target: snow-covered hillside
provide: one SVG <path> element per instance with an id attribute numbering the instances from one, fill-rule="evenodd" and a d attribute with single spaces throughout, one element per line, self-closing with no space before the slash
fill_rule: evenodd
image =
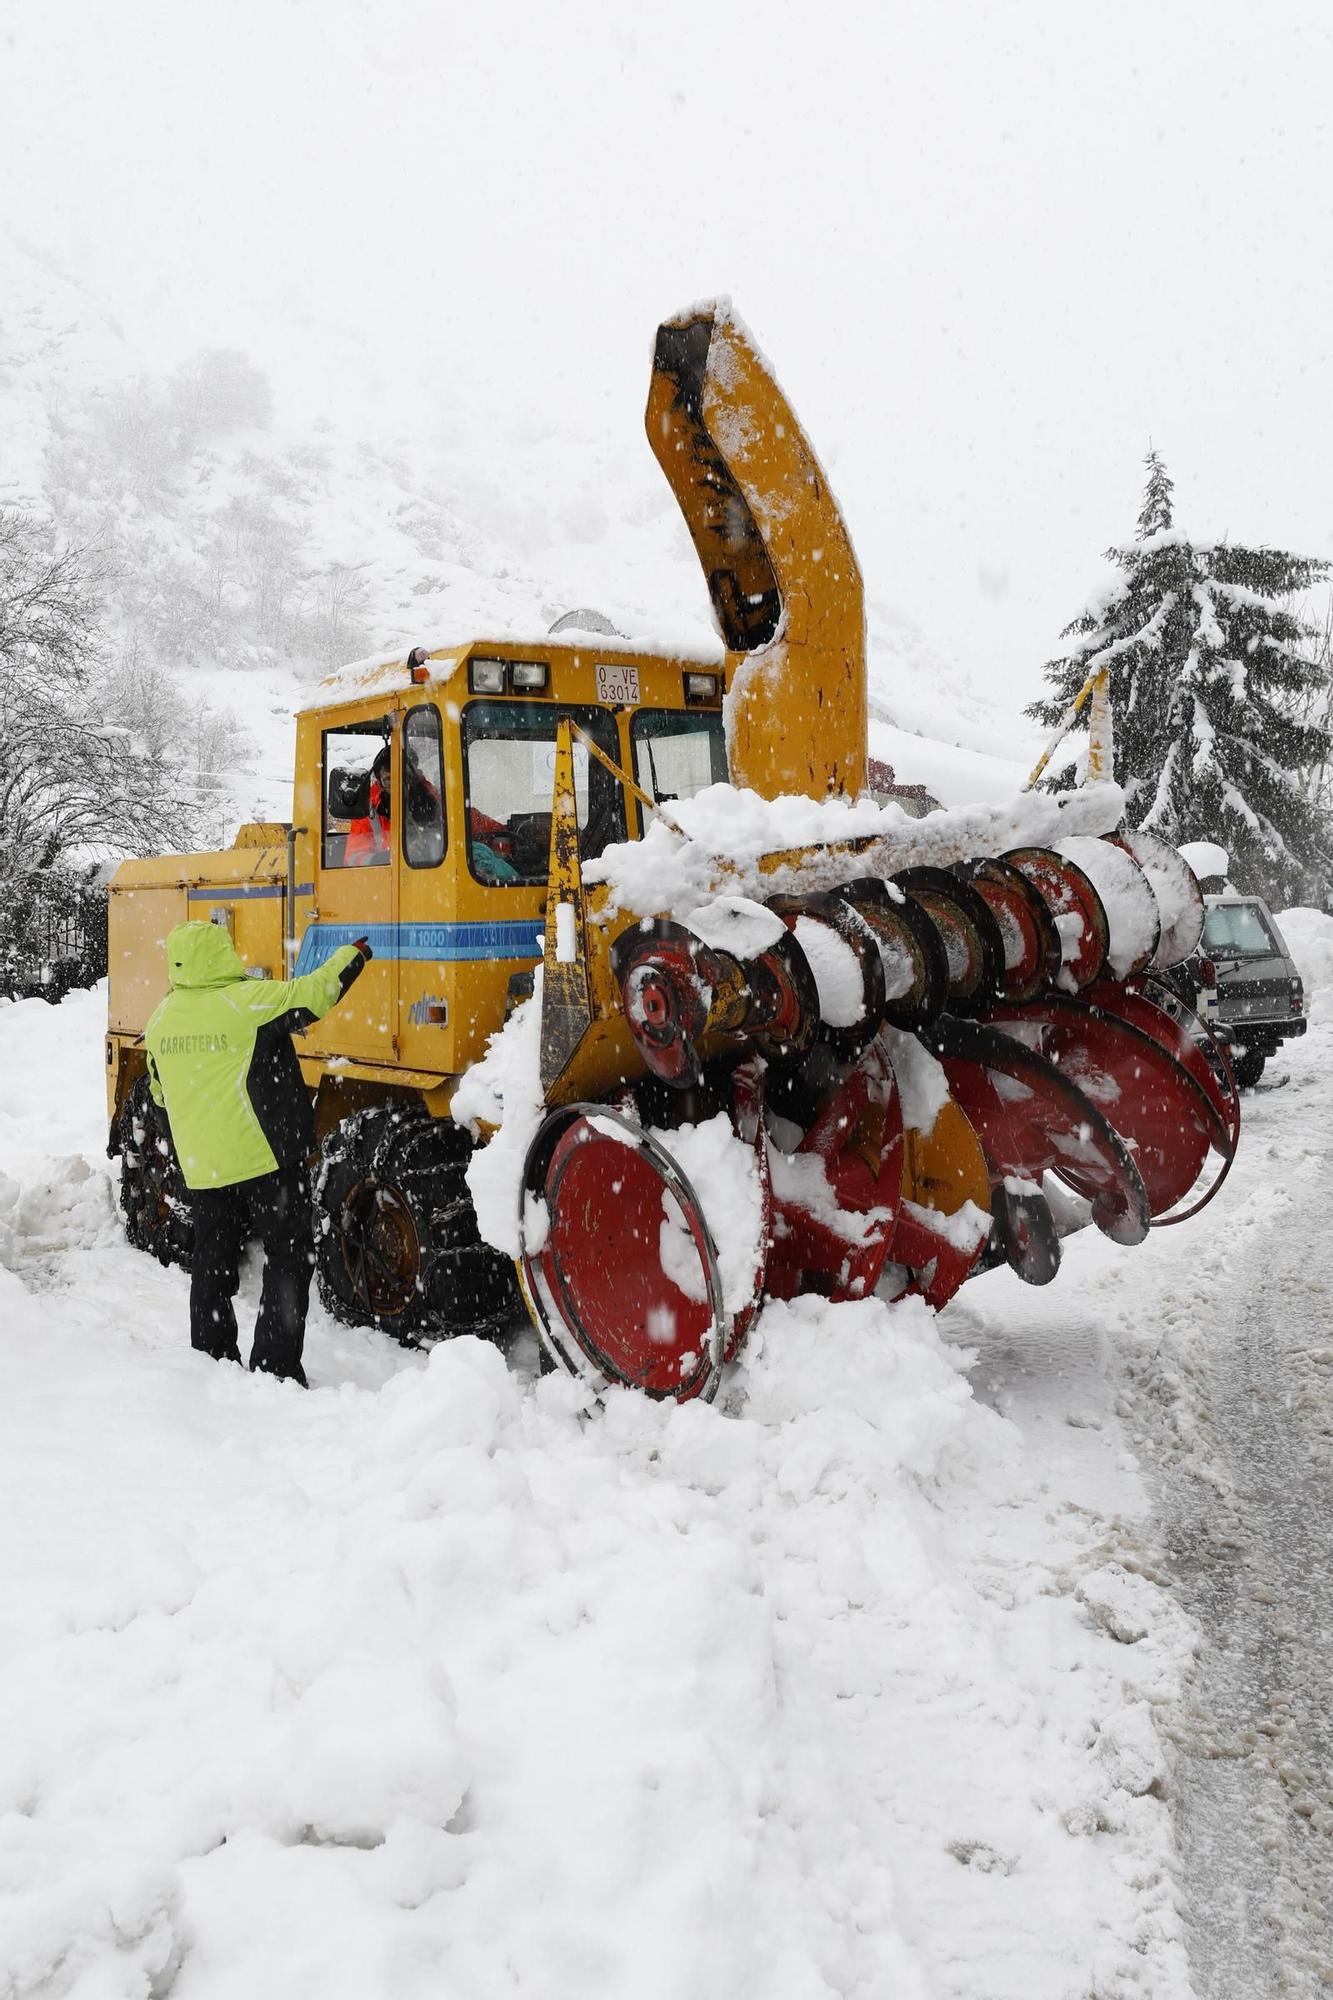
<path id="1" fill-rule="evenodd" d="M 505 401 L 444 381 L 413 434 L 351 422 L 334 402 L 323 419 L 290 419 L 246 356 L 223 350 L 182 357 L 173 371 L 148 371 L 98 305 L 34 251 L 0 234 L 0 414 L 8 446 L 0 467 L 0 501 L 48 518 L 59 535 L 91 550 L 104 574 L 106 641 L 121 718 L 141 729 L 163 715 L 187 766 L 194 759 L 233 818 L 287 816 L 290 793 L 289 714 L 312 678 L 347 659 L 451 638 L 542 634 L 563 611 L 595 605 L 629 638 L 709 652 L 715 647 L 703 579 L 668 487 L 655 473 L 641 430 L 615 435 L 608 409 L 548 409 L 535 354 L 532 375 L 512 383 Z M 1031 763 L 1039 735 L 962 666 L 940 660 L 924 633 L 867 579 L 874 750 L 908 783 L 924 783 L 949 803 L 1011 796 Z"/>

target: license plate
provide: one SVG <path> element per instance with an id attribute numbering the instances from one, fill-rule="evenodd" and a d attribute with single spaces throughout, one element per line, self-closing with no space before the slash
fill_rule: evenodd
<path id="1" fill-rule="evenodd" d="M 637 667 L 599 663 L 596 667 L 596 687 L 598 701 L 615 707 L 640 704 L 639 676 Z"/>

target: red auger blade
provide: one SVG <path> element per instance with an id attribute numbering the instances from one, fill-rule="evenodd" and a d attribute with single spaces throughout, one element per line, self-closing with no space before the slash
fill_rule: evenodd
<path id="1" fill-rule="evenodd" d="M 734 1053 L 746 1043 L 765 1054 L 789 1059 L 805 1052 L 820 1026 L 819 996 L 814 975 L 792 930 L 781 932 L 772 947 L 753 958 L 743 959 L 726 950 L 706 944 L 686 927 L 671 920 L 654 919 L 624 933 L 612 948 L 611 965 L 620 985 L 626 1019 L 640 1055 L 652 1075 L 680 1090 L 699 1084 L 706 1060 L 727 1049 Z M 878 1012 L 869 1031 L 878 1029 Z"/>
<path id="2" fill-rule="evenodd" d="M 730 1339 L 716 1249 L 696 1193 L 666 1149 L 631 1118 L 606 1106 L 580 1103 L 553 1112 L 540 1129 L 525 1162 L 520 1269 L 541 1337 L 556 1361 L 600 1387 L 614 1382 L 681 1401 L 714 1396 Z"/>
<path id="3" fill-rule="evenodd" d="M 1018 869 L 1045 900 L 1060 936 L 1064 977 L 1077 989 L 1087 985 L 1102 973 L 1110 940 L 1109 924 L 1100 896 L 1084 871 L 1074 862 L 1051 849 L 1036 847 L 1012 850 L 1002 858 Z"/>
<path id="4" fill-rule="evenodd" d="M 884 965 L 874 936 L 837 893 L 806 897 L 776 896 L 767 904 L 789 928 L 813 974 L 818 996 L 818 1024 L 815 1037 L 843 1060 L 853 1060 L 866 1049 L 878 1033 L 884 1017 L 886 990 Z"/>
<path id="5" fill-rule="evenodd" d="M 1004 961 L 999 983 L 1004 999 L 1023 1004 L 1054 985 L 1061 968 L 1061 941 L 1046 901 L 1017 867 L 999 859 L 983 859 L 959 865 L 955 871 L 977 891 L 989 908 L 1000 932 Z"/>
<path id="6" fill-rule="evenodd" d="M 865 1297 L 874 1290 L 884 1266 L 899 1212 L 903 1165 L 901 1105 L 888 1056 L 878 1043 L 865 1054 L 835 1090 L 792 1152 L 771 1149 L 770 1162 L 775 1220 L 767 1274 L 767 1293 L 784 1299 L 812 1291 L 836 1300 Z"/>
<path id="7" fill-rule="evenodd" d="M 1160 971 L 1182 963 L 1192 955 L 1199 943 L 1204 925 L 1204 903 L 1198 880 L 1180 852 L 1160 837 L 1139 831 L 1123 832 L 1113 837 L 1115 844 L 1123 848 L 1141 868 L 1157 901 L 1160 919 L 1160 938 L 1150 969 Z"/>
<path id="8" fill-rule="evenodd" d="M 951 1011 L 971 1014 L 981 1011 L 1002 989 L 1006 953 L 999 926 L 988 904 L 975 887 L 960 874 L 933 867 L 920 866 L 904 870 L 892 879 L 895 887 L 926 912 L 939 933 L 945 949 L 949 972 L 949 1004 Z"/>
<path id="9" fill-rule="evenodd" d="M 951 1092 L 975 1130 L 987 1159 L 993 1188 L 1011 1176 L 1040 1185 L 1041 1173 L 1052 1170 L 1092 1201 L 1093 1219 L 1102 1232 L 1123 1245 L 1141 1242 L 1149 1227 L 1150 1211 L 1143 1179 L 1123 1140 L 1091 1097 L 1064 1071 L 1017 1037 L 993 1027 L 944 1016 L 931 1031 L 930 1042 L 943 1061 Z M 1025 1011 L 1041 1019 L 1038 1007 Z"/>
<path id="10" fill-rule="evenodd" d="M 1151 999 L 1140 987 L 1101 980 L 1073 1001 L 1052 999 L 1029 1011 L 1029 1018 L 1044 1014 L 1050 1024 L 1045 1049 L 1101 1101 L 1116 1128 L 1133 1147 L 1148 1191 L 1154 1226 L 1177 1222 L 1196 1213 L 1220 1188 L 1237 1150 L 1240 1128 L 1240 1100 L 1227 1062 L 1191 1011 L 1166 988 L 1154 983 Z M 1211 1183 L 1183 1212 L 1171 1213 L 1196 1187 L 1211 1149 L 1222 1163 Z"/>

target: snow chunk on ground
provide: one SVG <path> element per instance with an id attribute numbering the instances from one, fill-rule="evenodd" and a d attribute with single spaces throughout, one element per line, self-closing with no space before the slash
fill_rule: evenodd
<path id="1" fill-rule="evenodd" d="M 591 1423 L 580 1386 L 558 1376 L 525 1388 L 490 1346 L 455 1340 L 379 1391 L 296 1394 L 187 1353 L 160 1351 L 136 1349 L 109 1312 L 82 1330 L 31 1303 L 0 1332 L 0 1461 L 18 1474 L 23 1505 L 0 1526 L 0 1583 L 12 1622 L 0 1655 L 0 1701 L 23 1720 L 0 1779 L 7 1889 L 0 1948 L 17 1995 L 147 1992 L 172 1966 L 197 2000 L 282 1987 L 427 2000 L 450 1990 L 590 1997 L 951 1991 L 1004 2000 L 1060 1991 L 1065 1970 L 1133 1926 L 1139 1895 L 1114 1866 L 1122 1843 L 1071 1839 L 1062 1822 L 1130 1776 L 1132 1742 L 1110 1768 L 1094 1720 L 1125 1706 L 1114 1645 L 1047 1571 L 996 1585 L 997 1530 L 1026 1500 L 1011 1427 L 977 1404 L 924 1306 L 804 1300 L 768 1308 L 723 1410 L 612 1393 Z M 144 1502 L 170 1527 L 109 1612 L 86 1588 L 138 1546 Z M 44 1580 L 71 1613 L 47 1629 L 15 1586 L 40 1552 Z M 1007 1870 L 959 1862 L 991 1851 Z"/>
<path id="2" fill-rule="evenodd" d="M 1297 907 L 1282 912 L 1277 919 L 1278 925 L 1299 970 L 1305 990 L 1307 1012 L 1322 1018 L 1333 1012 L 1333 915 L 1308 907 Z"/>

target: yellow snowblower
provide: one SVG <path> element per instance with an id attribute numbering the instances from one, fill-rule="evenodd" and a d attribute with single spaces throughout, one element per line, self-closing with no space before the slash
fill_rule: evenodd
<path id="1" fill-rule="evenodd" d="M 143 1077 L 142 1027 L 164 986 L 164 935 L 187 914 L 226 924 L 248 966 L 274 977 L 311 968 L 340 944 L 368 935 L 376 956 L 346 1001 L 297 1044 L 322 1147 L 314 1176 L 321 1294 L 334 1314 L 415 1338 L 499 1329 L 515 1312 L 514 1270 L 549 1356 L 589 1379 L 680 1399 L 712 1395 L 766 1297 L 921 1294 L 940 1307 L 969 1276 L 1005 1261 L 1034 1284 L 1055 1275 L 1063 1236 L 1089 1222 L 1124 1245 L 1196 1211 L 1222 1181 L 1239 1139 L 1239 1103 L 1225 1055 L 1162 977 L 1198 944 L 1203 900 L 1186 862 L 1160 839 L 1126 831 L 1098 714 L 1089 783 L 1059 796 L 1029 790 L 1010 806 L 908 815 L 868 793 L 864 598 L 856 554 L 825 476 L 774 376 L 741 322 L 723 305 L 694 309 L 659 328 L 647 412 L 648 438 L 683 512 L 706 579 L 723 650 L 705 658 L 644 651 L 599 628 L 432 648 L 343 670 L 298 717 L 292 823 L 243 827 L 228 852 L 126 862 L 111 883 L 108 1100 L 130 1240 L 166 1258 L 189 1259 L 189 1210 Z M 500 1127 L 509 1209 L 483 1242 L 468 1187 L 473 1148 Z"/>

